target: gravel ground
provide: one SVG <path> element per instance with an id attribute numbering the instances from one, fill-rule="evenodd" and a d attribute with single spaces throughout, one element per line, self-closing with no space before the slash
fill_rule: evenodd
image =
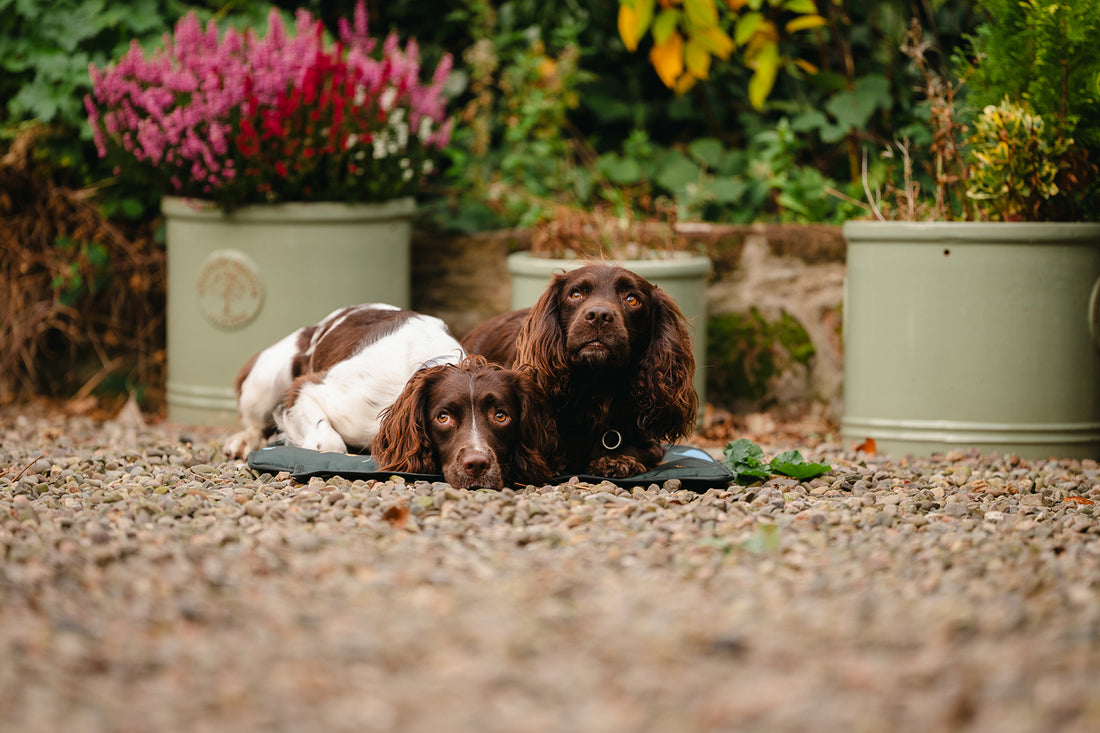
<path id="1" fill-rule="evenodd" d="M 870 457 L 824 443 L 803 452 L 833 464 L 833 473 L 806 483 L 783 479 L 695 494 L 670 485 L 624 489 L 580 483 L 495 492 L 456 490 L 441 484 L 312 479 L 306 486 L 226 461 L 217 446 L 223 432 L 122 419 L 107 423 L 27 407 L 0 411 L 0 729 L 15 731 L 786 731 L 1100 731 L 1100 536 L 1100 466 L 1092 462 L 1022 462 L 1009 457 L 957 453 L 932 461 Z"/>

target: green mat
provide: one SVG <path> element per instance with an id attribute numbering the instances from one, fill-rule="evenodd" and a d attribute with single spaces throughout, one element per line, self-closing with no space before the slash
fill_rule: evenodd
<path id="1" fill-rule="evenodd" d="M 443 481 L 442 475 L 380 471 L 371 457 L 334 453 L 326 453 L 290 446 L 272 446 L 252 452 L 248 458 L 248 465 L 256 471 L 275 473 L 285 471 L 298 481 L 305 481 L 314 476 L 327 477 L 337 475 L 350 479 L 371 479 L 384 480 L 394 475 L 401 476 L 407 480 Z M 611 478 L 588 475 L 577 475 L 580 480 L 592 483 L 607 481 L 625 487 L 655 483 L 659 485 L 670 479 L 679 479 L 683 488 L 699 492 L 712 488 L 726 488 L 734 478 L 727 468 L 700 448 L 682 445 L 671 445 L 667 449 L 662 463 L 651 470 L 629 478 Z M 556 477 L 553 483 L 563 483 L 569 480 L 572 474 Z"/>

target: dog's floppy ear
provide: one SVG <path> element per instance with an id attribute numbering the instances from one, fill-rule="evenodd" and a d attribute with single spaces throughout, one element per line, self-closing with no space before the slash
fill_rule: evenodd
<path id="1" fill-rule="evenodd" d="M 698 398 L 693 383 L 695 364 L 690 336 L 685 319 L 674 300 L 665 292 L 654 286 L 649 293 L 653 310 L 653 319 L 650 341 L 640 360 L 632 385 L 632 395 L 638 406 L 638 427 L 644 432 L 660 440 L 674 441 L 691 434 L 695 426 Z"/>
<path id="2" fill-rule="evenodd" d="M 519 441 L 514 452 L 510 474 L 510 481 L 538 485 L 551 479 L 559 461 L 557 430 L 546 399 L 531 374 L 530 367 L 517 368 L 515 384 L 520 396 L 521 412 Z"/>
<path id="3" fill-rule="evenodd" d="M 411 473 L 434 474 L 440 473 L 432 441 L 427 431 L 424 414 L 431 387 L 439 374 L 448 366 L 436 366 L 419 370 L 410 379 L 394 404 L 383 412 L 379 433 L 372 444 L 372 456 L 380 469 Z"/>
<path id="4" fill-rule="evenodd" d="M 516 366 L 524 365 L 534 369 L 538 383 L 547 393 L 547 397 L 555 397 L 560 387 L 560 381 L 568 372 L 565 351 L 565 336 L 561 326 L 559 305 L 568 273 L 559 273 L 552 281 L 522 323 L 517 338 L 517 351 Z"/>

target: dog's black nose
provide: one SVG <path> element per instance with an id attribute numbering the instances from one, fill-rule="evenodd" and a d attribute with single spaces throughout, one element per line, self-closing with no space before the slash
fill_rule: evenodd
<path id="1" fill-rule="evenodd" d="M 593 306 L 585 311 L 584 315 L 585 321 L 596 321 L 606 323 L 611 321 L 614 317 L 610 308 L 603 306 Z"/>
<path id="2" fill-rule="evenodd" d="M 490 466 L 490 459 L 486 454 L 479 452 L 470 452 L 463 459 L 462 465 L 465 472 L 470 476 L 475 478 L 480 476 L 487 472 Z"/>

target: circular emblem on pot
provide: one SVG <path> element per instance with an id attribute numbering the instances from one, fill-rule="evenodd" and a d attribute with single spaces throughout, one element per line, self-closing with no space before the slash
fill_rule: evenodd
<path id="1" fill-rule="evenodd" d="M 263 299 L 263 285 L 258 268 L 254 261 L 246 255 L 236 250 L 216 250 L 208 255 L 201 266 L 197 280 L 198 305 L 201 313 L 212 325 L 227 330 L 239 329 L 252 321 L 260 310 Z"/>

